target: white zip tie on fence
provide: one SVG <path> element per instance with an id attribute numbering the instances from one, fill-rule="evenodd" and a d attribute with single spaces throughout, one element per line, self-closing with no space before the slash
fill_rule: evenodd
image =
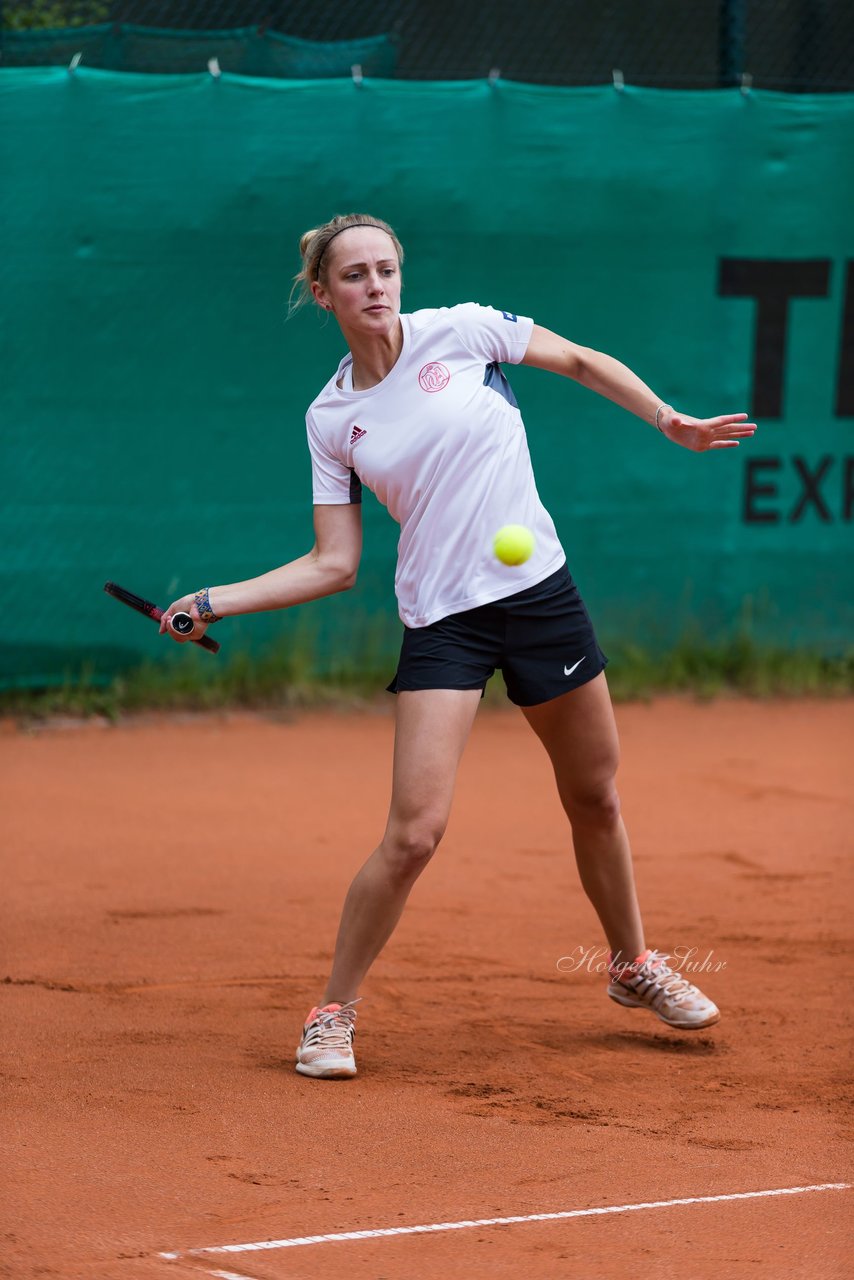
<path id="1" fill-rule="evenodd" d="M 70 73 L 75 71 L 81 62 L 83 55 L 82 51 L 78 51 L 73 56 L 69 64 L 68 69 Z"/>
<path id="2" fill-rule="evenodd" d="M 619 69 L 612 69 L 612 75 L 613 85 L 616 91 L 621 92 L 625 91 L 625 82 L 623 72 Z"/>
<path id="3" fill-rule="evenodd" d="M 361 64 L 353 64 L 351 67 L 351 74 L 353 81 L 356 86 L 361 86 L 363 81 L 363 76 Z"/>
<path id="4" fill-rule="evenodd" d="M 220 78 L 222 73 L 218 59 L 214 56 L 208 60 L 207 68 L 211 76 L 215 79 Z"/>

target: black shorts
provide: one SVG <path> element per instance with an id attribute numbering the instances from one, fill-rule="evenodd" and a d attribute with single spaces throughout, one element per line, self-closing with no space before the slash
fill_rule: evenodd
<path id="1" fill-rule="evenodd" d="M 405 629 L 397 675 L 387 689 L 392 692 L 432 689 L 482 689 L 497 668 L 501 668 L 510 700 L 519 706 L 533 706 L 555 698 L 591 680 L 602 671 L 608 662 L 598 645 L 589 615 L 565 563 L 559 570 L 540 583 L 492 603 L 454 614 L 425 627 Z"/>

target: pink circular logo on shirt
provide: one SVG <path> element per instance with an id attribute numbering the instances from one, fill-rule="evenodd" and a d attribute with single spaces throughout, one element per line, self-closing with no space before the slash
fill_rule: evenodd
<path id="1" fill-rule="evenodd" d="M 450 380 L 450 372 L 443 363 L 432 362 L 424 365 L 419 374 L 419 384 L 426 393 L 435 393 L 445 388 Z"/>

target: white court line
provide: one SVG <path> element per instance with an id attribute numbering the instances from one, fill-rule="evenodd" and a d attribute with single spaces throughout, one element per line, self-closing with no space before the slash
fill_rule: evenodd
<path id="1" fill-rule="evenodd" d="M 206 1273 L 210 1276 L 218 1279 L 216 1280 L 252 1280 L 252 1278 L 241 1274 L 228 1271 L 223 1271 L 219 1270 Z"/>
<path id="2" fill-rule="evenodd" d="M 698 1204 L 716 1203 L 833 1190 L 851 1189 L 851 1183 L 827 1183 L 821 1184 L 745 1192 L 683 1198 L 555 1212 L 362 1230 L 192 1249 L 183 1252 L 162 1252 L 158 1256 L 170 1260 L 199 1255 L 252 1252 L 347 1241 L 374 1239 L 533 1222 L 562 1221 L 571 1219 Z"/>

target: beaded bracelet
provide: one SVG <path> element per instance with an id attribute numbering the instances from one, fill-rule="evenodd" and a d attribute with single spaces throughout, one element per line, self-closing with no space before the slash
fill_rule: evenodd
<path id="1" fill-rule="evenodd" d="M 664 408 L 669 407 L 666 403 L 661 403 L 658 407 L 656 411 L 654 424 L 657 430 L 663 433 L 663 429 L 661 427 L 659 423 L 659 416 L 661 412 Z"/>
<path id="2" fill-rule="evenodd" d="M 214 613 L 210 603 L 209 592 L 209 588 L 204 588 L 195 593 L 194 600 L 200 620 L 206 624 L 211 624 L 219 620 L 219 616 Z"/>

